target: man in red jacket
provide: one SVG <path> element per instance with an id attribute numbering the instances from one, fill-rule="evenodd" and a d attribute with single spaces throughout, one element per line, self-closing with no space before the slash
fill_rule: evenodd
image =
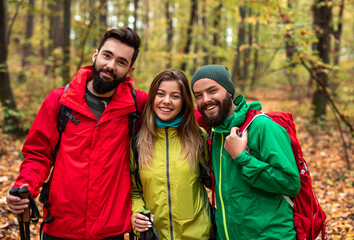
<path id="1" fill-rule="evenodd" d="M 136 111 L 135 104 L 131 91 L 131 75 L 134 69 L 133 64 L 137 57 L 141 41 L 139 36 L 131 28 L 113 29 L 105 33 L 99 47 L 92 56 L 93 66 L 88 66 L 80 69 L 72 79 L 69 87 L 64 93 L 64 87 L 54 89 L 45 100 L 33 124 L 22 149 L 24 159 L 20 169 L 20 173 L 13 187 L 23 187 L 28 188 L 30 195 L 34 198 L 38 196 L 40 188 L 49 175 L 53 162 L 54 149 L 59 139 L 59 134 L 56 128 L 61 104 L 72 109 L 71 113 L 72 117 L 68 122 L 60 140 L 60 144 L 52 174 L 49 195 L 49 206 L 50 216 L 55 219 L 51 222 L 44 225 L 43 239 L 124 239 L 123 235 L 131 230 L 130 218 L 131 214 L 129 151 L 129 119 L 128 114 Z M 22 213 L 28 205 L 28 200 L 20 198 L 7 194 L 7 202 L 10 209 L 16 214 Z M 136 90 L 138 111 L 142 111 L 148 95 L 142 91 Z M 45 209 L 44 215 L 48 214 Z"/>

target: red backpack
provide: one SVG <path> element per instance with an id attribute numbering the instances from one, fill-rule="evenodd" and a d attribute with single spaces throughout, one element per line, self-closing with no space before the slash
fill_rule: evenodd
<path id="1" fill-rule="evenodd" d="M 303 155 L 300 144 L 296 136 L 296 130 L 294 121 L 291 113 L 279 112 L 270 112 L 266 114 L 257 110 L 249 110 L 246 116 L 244 123 L 241 124 L 240 131 L 242 133 L 247 129 L 254 119 L 260 116 L 266 116 L 271 118 L 275 122 L 284 128 L 288 133 L 291 140 L 291 145 L 300 176 L 301 188 L 299 193 L 293 198 L 285 196 L 284 197 L 293 208 L 293 219 L 296 232 L 296 236 L 298 240 L 304 240 L 315 239 L 322 230 L 322 239 L 325 240 L 325 223 L 326 215 L 322 209 L 312 188 L 310 173 Z"/>

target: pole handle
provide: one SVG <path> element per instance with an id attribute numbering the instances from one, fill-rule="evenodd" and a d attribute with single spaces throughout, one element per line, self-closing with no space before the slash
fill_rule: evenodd
<path id="1" fill-rule="evenodd" d="M 19 194 L 22 199 L 28 199 L 28 189 L 26 188 L 20 188 L 18 191 Z M 29 222 L 30 220 L 30 214 L 29 207 L 27 207 L 24 212 L 23 215 L 23 222 Z"/>

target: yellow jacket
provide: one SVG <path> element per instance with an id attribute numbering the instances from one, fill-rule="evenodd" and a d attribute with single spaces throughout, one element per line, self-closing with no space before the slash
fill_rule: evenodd
<path id="1" fill-rule="evenodd" d="M 199 239 L 209 239 L 209 235 L 211 228 L 209 202 L 207 193 L 203 185 L 199 181 L 199 176 L 200 168 L 196 165 L 195 172 L 191 171 L 187 160 L 181 156 L 181 148 L 180 141 L 175 128 L 164 128 L 166 129 L 158 128 L 158 138 L 155 145 L 155 154 L 149 168 L 139 169 L 139 174 L 143 190 L 143 197 L 139 192 L 133 176 L 131 193 L 132 199 L 132 216 L 142 209 L 148 209 L 155 215 L 154 224 L 160 236 L 160 239 L 181 239 L 186 240 Z M 135 163 L 131 156 L 131 170 L 134 170 Z"/>

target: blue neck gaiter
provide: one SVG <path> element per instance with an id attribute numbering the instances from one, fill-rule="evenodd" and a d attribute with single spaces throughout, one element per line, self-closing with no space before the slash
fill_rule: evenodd
<path id="1" fill-rule="evenodd" d="M 169 121 L 163 121 L 160 119 L 155 115 L 155 119 L 157 124 L 159 128 L 178 127 L 182 119 L 183 115 L 182 113 L 179 113 L 177 116 Z"/>

